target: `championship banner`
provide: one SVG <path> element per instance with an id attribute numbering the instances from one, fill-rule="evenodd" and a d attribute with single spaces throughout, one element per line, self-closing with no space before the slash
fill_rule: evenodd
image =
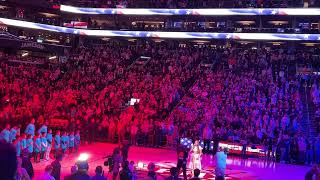
<path id="1" fill-rule="evenodd" d="M 32 29 L 49 31 L 79 35 L 87 36 L 110 37 L 123 37 L 146 38 L 163 38 L 186 39 L 223 39 L 246 40 L 271 40 L 300 41 L 320 41 L 320 34 L 296 34 L 274 33 L 217 33 L 195 32 L 169 32 L 147 31 L 132 31 L 110 30 L 97 30 L 79 29 L 63 27 L 44 24 L 29 22 L 25 21 L 2 18 L 0 18 L 0 24 L 6 24 L 6 25 Z"/>
<path id="2" fill-rule="evenodd" d="M 245 16 L 266 15 L 289 16 L 320 16 L 320 8 L 236 8 L 226 9 L 220 8 L 212 9 L 157 9 L 153 8 L 149 9 L 141 8 L 93 8 L 77 7 L 65 5 L 60 5 L 60 11 L 71 13 L 82 14 L 89 14 L 94 15 L 92 14 L 121 15 L 158 15 L 156 16 L 163 15 L 167 16 L 170 15 L 178 15 L 182 16 L 186 15 L 191 16 L 240 16 L 238 15 Z"/>

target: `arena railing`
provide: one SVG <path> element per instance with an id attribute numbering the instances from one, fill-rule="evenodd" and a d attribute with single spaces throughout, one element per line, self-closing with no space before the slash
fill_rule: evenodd
<path id="1" fill-rule="evenodd" d="M 42 30 L 63 33 L 78 35 L 98 37 L 122 37 L 129 38 L 127 37 L 146 38 L 165 38 L 172 39 L 170 38 L 179 39 L 223 39 L 246 40 L 267 40 L 271 41 L 275 40 L 292 41 L 320 41 L 320 34 L 296 34 L 274 33 L 220 33 L 214 32 L 210 33 L 198 32 L 168 32 L 146 31 L 132 31 L 110 30 L 94 30 L 82 29 L 70 28 L 45 24 L 35 23 L 26 21 L 3 18 L 0 18 L 0 22 L 5 25 L 38 30 Z"/>
<path id="2" fill-rule="evenodd" d="M 99 8 L 77 7 L 65 5 L 60 5 L 60 11 L 65 12 L 79 14 L 99 15 L 103 14 L 108 15 L 149 15 L 166 16 L 170 15 L 189 16 L 250 16 L 260 15 L 281 16 L 302 16 L 306 15 L 311 16 L 316 16 L 320 15 L 320 8 L 232 8 L 228 9 L 224 8 L 219 8 L 197 9 L 160 9 L 152 8 L 148 9 L 142 8 Z"/>

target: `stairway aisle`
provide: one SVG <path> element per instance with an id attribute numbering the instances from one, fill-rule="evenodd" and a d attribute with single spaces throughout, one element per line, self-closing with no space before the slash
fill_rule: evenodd
<path id="1" fill-rule="evenodd" d="M 315 113 L 316 109 L 314 104 L 313 104 L 310 92 L 311 88 L 307 86 L 308 87 L 301 86 L 300 89 L 300 95 L 303 106 L 303 116 L 300 123 L 301 124 L 301 128 L 304 135 L 307 136 L 315 137 L 316 133 L 315 120 Z"/>

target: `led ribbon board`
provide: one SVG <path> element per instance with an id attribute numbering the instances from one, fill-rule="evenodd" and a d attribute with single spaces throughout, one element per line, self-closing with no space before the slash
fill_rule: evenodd
<path id="1" fill-rule="evenodd" d="M 320 16 L 320 8 L 246 8 L 218 9 L 154 9 L 132 8 L 90 8 L 76 7 L 64 5 L 60 5 L 60 11 L 72 13 L 83 14 L 103 14 L 112 15 L 116 14 L 123 15 L 182 15 L 180 16 L 186 15 L 190 15 L 213 16 L 218 16 L 247 15 L 245 16 L 252 15 L 278 15 L 282 16 L 291 15 L 304 16 L 302 15 L 309 16 Z"/>
<path id="2" fill-rule="evenodd" d="M 320 41 L 320 34 L 295 34 L 273 33 L 216 33 L 194 32 L 168 32 L 146 31 L 131 31 L 109 30 L 97 30 L 79 29 L 63 27 L 44 24 L 29 22 L 25 21 L 2 18 L 0 18 L 0 24 L 2 24 L 24 28 L 28 28 L 32 29 L 50 31 L 55 32 L 72 34 L 79 35 L 91 36 L 108 37 L 124 37 L 147 38 L 164 38 L 187 39 L 224 39 L 247 40 L 275 40 L 298 41 Z"/>

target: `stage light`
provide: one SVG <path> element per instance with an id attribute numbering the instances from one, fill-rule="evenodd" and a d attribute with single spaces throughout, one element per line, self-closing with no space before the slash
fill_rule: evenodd
<path id="1" fill-rule="evenodd" d="M 51 60 L 57 58 L 55 57 L 57 56 L 52 56 L 48 58 Z"/>
<path id="2" fill-rule="evenodd" d="M 142 56 L 139 58 L 144 59 L 150 59 L 152 57 Z"/>
<path id="3" fill-rule="evenodd" d="M 138 162 L 137 167 L 141 169 L 143 169 L 144 165 L 143 162 Z"/>
<path id="4" fill-rule="evenodd" d="M 55 39 L 45 39 L 46 42 L 56 43 L 60 43 L 60 41 Z"/>
<path id="5" fill-rule="evenodd" d="M 77 160 L 80 161 L 87 161 L 89 157 L 90 156 L 86 153 L 81 153 L 78 158 Z"/>
<path id="6" fill-rule="evenodd" d="M 22 54 L 22 57 L 28 56 L 29 54 L 30 53 L 26 52 Z"/>

